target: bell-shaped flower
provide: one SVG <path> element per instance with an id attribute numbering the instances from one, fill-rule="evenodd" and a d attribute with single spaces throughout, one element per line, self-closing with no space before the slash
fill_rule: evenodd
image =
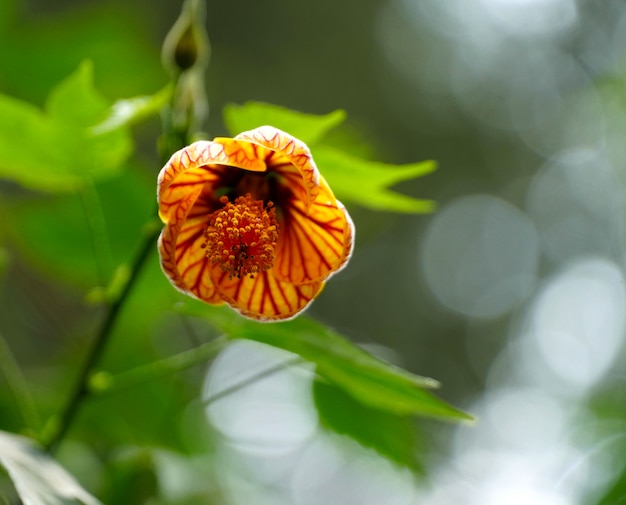
<path id="1" fill-rule="evenodd" d="M 276 128 L 265 126 L 228 138 L 217 138 L 212 141 L 198 141 L 175 153 L 160 172 L 158 180 L 159 216 L 165 225 L 158 243 L 163 271 L 175 287 L 210 304 L 226 303 L 246 317 L 268 321 L 289 319 L 305 309 L 320 292 L 326 280 L 345 265 L 352 253 L 354 228 L 351 218 L 318 171 L 308 148 L 303 142 Z"/>

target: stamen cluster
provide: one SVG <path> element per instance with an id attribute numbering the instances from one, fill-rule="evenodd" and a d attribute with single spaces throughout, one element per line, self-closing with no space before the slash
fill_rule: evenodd
<path id="1" fill-rule="evenodd" d="M 258 272 L 269 270 L 274 265 L 274 252 L 278 237 L 278 225 L 275 215 L 275 209 L 272 202 L 266 204 L 261 200 L 253 200 L 249 193 L 244 196 L 237 197 L 233 204 L 225 195 L 220 198 L 223 207 L 213 213 L 210 218 L 209 224 L 204 233 L 205 241 L 203 246 L 206 250 L 206 255 L 213 264 L 217 264 L 223 271 L 228 273 L 230 278 L 254 277 Z"/>

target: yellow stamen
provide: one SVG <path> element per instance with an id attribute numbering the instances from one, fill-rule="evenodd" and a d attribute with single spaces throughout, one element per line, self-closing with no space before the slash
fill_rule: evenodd
<path id="1" fill-rule="evenodd" d="M 212 214 L 207 228 L 204 234 L 206 241 L 203 246 L 206 250 L 206 255 L 213 264 L 218 264 L 223 271 L 229 273 L 230 278 L 235 277 L 240 278 L 248 275 L 252 278 L 259 272 L 272 268 L 274 261 L 274 251 L 278 236 L 278 225 L 275 215 L 275 209 L 271 201 L 265 206 L 262 200 L 253 200 L 249 193 L 244 196 L 237 197 L 233 203 L 229 202 L 228 197 L 222 196 L 219 200 L 225 205 Z"/>

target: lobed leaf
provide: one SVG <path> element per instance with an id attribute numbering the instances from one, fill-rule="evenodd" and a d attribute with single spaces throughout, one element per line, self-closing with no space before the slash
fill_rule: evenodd
<path id="1" fill-rule="evenodd" d="M 439 386 L 435 380 L 413 374 L 381 360 L 368 353 L 337 333 L 305 316 L 281 323 L 266 324 L 244 319 L 224 307 L 201 306 L 187 301 L 181 309 L 203 316 L 227 334 L 229 338 L 243 338 L 267 344 L 294 353 L 315 364 L 317 373 L 355 399 L 366 406 L 398 415 L 417 415 L 470 421 L 471 416 L 449 405 L 425 390 Z"/>
<path id="2" fill-rule="evenodd" d="M 419 177 L 428 174 L 436 169 L 436 163 L 432 161 L 426 161 L 400 166 L 357 158 L 335 148 L 320 145 L 313 148 L 313 155 L 320 170 L 332 188 L 336 196 L 343 201 L 349 201 L 370 209 L 409 213 L 425 213 L 432 212 L 436 204 L 431 200 L 418 199 L 389 190 L 389 187 L 399 182 Z"/>
<path id="3" fill-rule="evenodd" d="M 132 152 L 132 140 L 128 126 L 133 122 L 158 112 L 169 96 L 169 92 L 163 91 L 151 97 L 143 97 L 118 102 L 112 105 L 93 86 L 93 68 L 90 62 L 84 62 L 77 70 L 50 92 L 44 112 L 28 103 L 0 94 L 0 176 L 30 189 L 47 192 L 63 192 L 73 190 L 80 186 L 86 178 L 97 180 L 117 175 Z"/>
<path id="4" fill-rule="evenodd" d="M 118 100 L 108 109 L 106 118 L 100 123 L 96 125 L 92 128 L 93 133 L 100 134 L 113 130 L 132 125 L 148 117 L 158 114 L 165 105 L 170 101 L 173 90 L 172 86 L 167 86 L 153 95 L 142 96 L 126 99 Z"/>
<path id="5" fill-rule="evenodd" d="M 270 125 L 285 131 L 309 145 L 314 144 L 320 140 L 327 132 L 336 127 L 344 121 L 346 117 L 345 111 L 337 110 L 325 115 L 310 114 L 294 111 L 284 107 L 260 102 L 247 102 L 243 105 L 227 104 L 224 108 L 224 121 L 229 131 L 233 136 L 241 132 L 265 125 Z"/>
<path id="6" fill-rule="evenodd" d="M 306 114 L 270 104 L 254 102 L 248 102 L 242 105 L 228 104 L 224 110 L 224 120 L 232 135 L 267 124 L 281 129 L 300 139 L 311 147 L 316 163 L 320 171 L 327 180 L 338 198 L 345 202 L 351 202 L 371 209 L 407 213 L 426 213 L 434 211 L 435 203 L 430 200 L 418 199 L 392 191 L 388 188 L 399 182 L 426 175 L 436 169 L 436 164 L 433 160 L 403 165 L 395 165 L 358 158 L 344 151 L 325 144 L 323 138 L 328 132 L 342 123 L 346 116 L 344 111 L 338 110 L 325 115 Z"/>
<path id="7" fill-rule="evenodd" d="M 365 447 L 373 449 L 382 456 L 402 466 L 415 471 L 420 471 L 420 466 L 416 456 L 417 440 L 415 428 L 412 419 L 407 416 L 400 416 L 384 411 L 372 408 L 359 402 L 334 385 L 316 380 L 313 384 L 313 395 L 321 426 L 327 430 L 350 437 Z"/>
<path id="8" fill-rule="evenodd" d="M 45 109 L 49 117 L 63 123 L 77 127 L 87 127 L 92 125 L 103 118 L 108 108 L 108 102 L 93 86 L 93 64 L 88 60 L 81 63 L 76 71 L 61 82 L 50 93 L 46 102 Z"/>

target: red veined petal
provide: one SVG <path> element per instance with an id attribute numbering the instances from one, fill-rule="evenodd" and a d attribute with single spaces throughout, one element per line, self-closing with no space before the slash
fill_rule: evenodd
<path id="1" fill-rule="evenodd" d="M 224 158 L 224 148 L 220 144 L 204 141 L 199 141 L 173 154 L 158 176 L 157 195 L 159 207 L 159 215 L 163 222 L 167 223 L 173 220 L 184 220 L 195 200 L 189 205 L 188 199 L 191 194 L 197 199 L 201 193 L 210 194 L 224 175 L 226 167 L 219 165 L 209 165 L 210 161 Z"/>
<path id="2" fill-rule="evenodd" d="M 233 167 L 256 171 L 263 171 L 267 168 L 262 158 L 271 154 L 265 148 L 245 142 L 238 142 L 231 139 L 221 139 L 220 142 L 199 141 L 175 153 L 159 174 L 158 191 L 159 215 L 166 225 L 159 240 L 159 248 L 163 270 L 172 283 L 181 290 L 211 303 L 219 302 L 207 271 L 209 262 L 202 247 L 204 240 L 203 233 L 207 226 L 209 217 L 219 203 L 216 192 Z"/>
<path id="3" fill-rule="evenodd" d="M 299 286 L 294 284 L 277 280 L 271 270 L 260 272 L 253 278 L 247 276 L 240 278 L 229 278 L 228 274 L 216 266 L 212 270 L 212 277 L 217 290 L 222 300 L 247 317 L 263 321 L 274 321 L 290 319 L 304 310 L 323 288 L 324 282 L 312 283 Z"/>
<path id="4" fill-rule="evenodd" d="M 305 144 L 282 131 L 266 126 L 242 133 L 234 139 L 223 138 L 197 142 L 175 153 L 159 174 L 158 185 L 159 214 L 165 225 L 158 243 L 163 270 L 176 287 L 209 303 L 226 302 L 247 317 L 267 321 L 289 319 L 305 309 L 323 287 L 325 279 L 344 265 L 352 251 L 354 228 L 349 216 L 319 173 Z M 232 278 L 206 257 L 205 232 L 212 215 L 220 206 L 218 190 L 235 186 L 246 179 L 240 179 L 237 169 L 276 174 L 275 197 L 281 222 L 274 266 L 251 277 Z"/>
<path id="5" fill-rule="evenodd" d="M 320 176 L 309 149 L 302 141 L 276 128 L 269 126 L 263 126 L 252 130 L 241 133 L 234 138 L 238 140 L 246 140 L 264 147 L 270 150 L 270 154 L 265 160 L 269 171 L 277 173 L 279 177 L 279 182 L 291 192 L 295 198 L 303 201 L 308 207 L 317 195 Z"/>
<path id="6" fill-rule="evenodd" d="M 277 280 L 298 284 L 322 281 L 341 269 L 350 257 L 353 247 L 354 226 L 344 206 L 334 198 L 324 179 L 321 177 L 320 192 L 307 211 L 304 202 L 293 198 L 284 206 L 273 270 Z"/>
<path id="7" fill-rule="evenodd" d="M 213 284 L 209 273 L 210 263 L 202 246 L 204 239 L 204 232 L 206 228 L 209 215 L 200 207 L 196 205 L 198 211 L 193 210 L 186 215 L 186 219 L 174 221 L 166 225 L 159 238 L 158 246 L 162 269 L 173 285 L 182 291 L 214 305 L 222 302 Z M 192 193 L 189 198 L 190 203 L 195 197 Z"/>
<path id="8" fill-rule="evenodd" d="M 250 142 L 240 141 L 235 137 L 234 139 L 222 137 L 216 137 L 213 142 L 223 146 L 224 160 L 219 162 L 234 167 L 250 171 L 259 172 L 264 172 L 268 169 L 265 161 L 271 154 L 271 150 Z"/>
<path id="9" fill-rule="evenodd" d="M 214 191 L 219 188 L 220 184 L 231 170 L 238 168 L 256 172 L 263 172 L 267 170 L 267 166 L 264 160 L 272 154 L 270 150 L 249 142 L 225 138 L 218 138 L 214 141 L 198 141 L 174 153 L 159 174 L 157 194 L 159 203 L 159 214 L 163 222 L 167 223 L 177 211 L 177 203 L 183 200 L 188 194 L 197 190 L 199 186 L 203 188 L 204 195 L 217 199 L 214 195 Z M 177 219 L 185 218 L 179 213 Z"/>

